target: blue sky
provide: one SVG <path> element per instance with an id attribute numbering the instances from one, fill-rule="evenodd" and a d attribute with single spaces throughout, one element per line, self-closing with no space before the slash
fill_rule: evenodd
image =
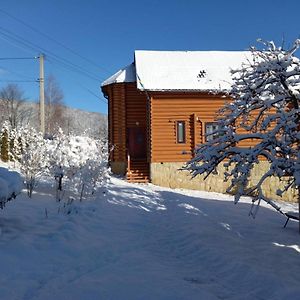
<path id="1" fill-rule="evenodd" d="M 299 18 L 300 0 L 254 0 L 250 1 L 228 0 L 203 1 L 199 0 L 122 0 L 50 0 L 8 0 L 1 0 L 0 13 L 0 58 L 11 57 L 35 57 L 41 52 L 46 53 L 45 73 L 54 75 L 65 95 L 65 104 L 90 111 L 107 112 L 107 106 L 99 87 L 102 81 L 124 66 L 132 62 L 134 50 L 244 50 L 255 44 L 257 38 L 274 41 L 281 44 L 283 39 L 288 47 L 300 34 Z M 38 78 L 39 67 L 37 60 L 0 60 L 0 88 L 7 84 L 6 80 L 34 80 Z M 16 82 L 23 90 L 27 99 L 38 100 L 38 84 L 34 82 Z M 71 70 L 74 65 L 80 68 L 79 73 Z M 72 67 L 65 67 L 66 61 L 73 63 Z M 27 42 L 31 43 L 29 48 Z"/>

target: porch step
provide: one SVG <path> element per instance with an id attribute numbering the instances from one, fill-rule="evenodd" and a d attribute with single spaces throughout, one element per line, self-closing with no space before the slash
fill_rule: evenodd
<path id="1" fill-rule="evenodd" d="M 147 161 L 143 160 L 138 160 L 134 161 L 131 161 L 130 163 L 130 167 L 127 171 L 127 181 L 130 182 L 141 183 L 145 183 L 149 182 L 150 176 L 149 165 Z"/>

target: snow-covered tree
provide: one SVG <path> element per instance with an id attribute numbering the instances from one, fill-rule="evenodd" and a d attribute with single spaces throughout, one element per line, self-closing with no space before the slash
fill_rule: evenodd
<path id="1" fill-rule="evenodd" d="M 64 134 L 64 133 L 60 127 L 57 132 L 52 139 L 46 141 L 47 147 L 47 154 L 49 166 L 49 172 L 50 176 L 54 177 L 56 184 L 56 200 L 58 201 L 62 200 L 64 193 L 63 182 L 63 178 L 66 173 L 69 169 L 70 166 L 69 161 L 69 136 Z"/>
<path id="2" fill-rule="evenodd" d="M 225 173 L 225 180 L 230 180 L 230 185 L 227 191 L 235 191 L 235 202 L 239 201 L 241 195 L 253 195 L 253 203 L 259 203 L 263 199 L 278 209 L 280 209 L 263 194 L 262 185 L 268 177 L 275 176 L 283 180 L 284 187 L 278 190 L 276 194 L 280 195 L 290 188 L 300 189 L 300 92 L 300 61 L 294 54 L 300 46 L 300 42 L 298 38 L 290 49 L 286 50 L 277 46 L 272 42 L 261 42 L 264 49 L 251 48 L 252 58 L 238 70 L 232 72 L 234 83 L 229 95 L 231 99 L 220 112 L 218 119 L 218 130 L 214 133 L 212 139 L 198 148 L 195 157 L 184 166 L 195 176 L 199 174 L 209 175 L 216 172 L 219 165 L 223 165 L 228 169 Z M 270 163 L 267 171 L 254 186 L 249 187 L 248 183 L 254 165 L 258 164 L 262 156 Z M 255 141 L 254 146 L 246 147 L 241 145 L 247 140 Z"/>
<path id="3" fill-rule="evenodd" d="M 22 154 L 20 158 L 20 169 L 24 177 L 28 195 L 30 198 L 32 195 L 32 193 L 38 182 L 41 176 L 45 174 L 47 170 L 48 161 L 45 141 L 43 137 L 42 133 L 38 132 L 32 128 L 30 129 L 23 129 L 21 134 L 26 143 L 22 150 Z"/>
<path id="4" fill-rule="evenodd" d="M 65 189 L 80 195 L 80 200 L 82 200 L 85 196 L 93 194 L 97 185 L 103 183 L 107 177 L 107 159 L 106 142 L 92 139 L 86 136 L 81 136 L 65 135 L 61 129 L 52 139 L 48 141 L 47 152 L 48 152 L 50 173 L 55 177 L 57 184 L 56 192 L 58 201 L 62 200 Z"/>
<path id="5" fill-rule="evenodd" d="M 1 158 L 7 161 L 14 161 L 16 165 L 19 165 L 26 185 L 28 196 L 31 197 L 34 189 L 42 176 L 50 176 L 56 181 L 56 198 L 59 202 L 63 197 L 66 190 L 70 193 L 80 195 L 80 200 L 87 196 L 92 195 L 99 184 L 103 184 L 108 177 L 106 140 L 98 140 L 85 136 L 66 135 L 61 129 L 51 138 L 45 139 L 44 136 L 33 128 L 23 127 L 12 129 L 9 123 L 4 123 L 0 136 L 1 146 Z"/>
<path id="6" fill-rule="evenodd" d="M 12 128 L 16 128 L 23 125 L 24 121 L 26 118 L 27 112 L 23 108 L 25 99 L 23 94 L 24 94 L 17 84 L 11 84 L 11 83 L 4 87 L 0 91 L 0 121 L 8 121 Z"/>
<path id="7" fill-rule="evenodd" d="M 9 123 L 8 122 L 4 122 L 1 129 L 1 160 L 5 162 L 9 161 L 9 150 L 10 146 L 9 137 L 10 130 L 11 128 Z"/>
<path id="8" fill-rule="evenodd" d="M 49 75 L 46 80 L 45 95 L 45 99 L 46 107 L 45 105 L 46 133 L 52 135 L 60 128 L 65 125 L 66 121 L 65 114 L 65 108 L 63 100 L 64 96 L 62 91 L 56 79 L 53 75 Z"/>
<path id="9" fill-rule="evenodd" d="M 23 128 L 19 129 L 11 129 L 11 131 L 9 133 L 9 155 L 10 161 L 17 162 L 19 162 L 22 156 L 22 150 L 25 145 L 26 145 L 23 137 L 22 136 Z"/>
<path id="10" fill-rule="evenodd" d="M 79 148 L 81 153 L 84 153 L 83 160 L 81 160 L 77 166 L 75 175 L 74 180 L 74 186 L 77 190 L 80 195 L 80 201 L 87 196 L 93 195 L 96 190 L 98 184 L 103 185 L 106 181 L 108 177 L 107 160 L 107 150 L 106 145 L 103 141 L 97 140 L 92 139 L 87 137 L 81 137 L 81 140 L 76 139 L 80 144 Z"/>

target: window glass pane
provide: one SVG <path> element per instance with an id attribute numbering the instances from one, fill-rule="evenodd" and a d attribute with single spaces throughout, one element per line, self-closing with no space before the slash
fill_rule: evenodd
<path id="1" fill-rule="evenodd" d="M 218 133 L 215 132 L 219 129 L 219 128 L 218 124 L 214 122 L 210 122 L 212 123 L 206 123 L 205 126 L 206 141 L 209 141 L 213 140 L 213 139 L 218 137 Z"/>
<path id="2" fill-rule="evenodd" d="M 185 122 L 183 121 L 177 121 L 177 142 L 180 143 L 185 143 Z"/>

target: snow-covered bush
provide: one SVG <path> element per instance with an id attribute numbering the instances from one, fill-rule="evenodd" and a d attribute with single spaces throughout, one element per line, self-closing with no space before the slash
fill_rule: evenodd
<path id="1" fill-rule="evenodd" d="M 24 177 L 28 195 L 31 198 L 33 190 L 37 185 L 39 180 L 42 175 L 46 174 L 48 165 L 48 160 L 46 148 L 46 144 L 42 134 L 32 129 L 22 129 L 20 134 L 26 143 L 22 148 L 22 153 L 20 157 L 20 169 Z"/>
<path id="2" fill-rule="evenodd" d="M 284 188 L 277 192 L 278 196 L 290 188 L 299 188 L 300 184 L 300 93 L 300 61 L 294 54 L 300 45 L 300 40 L 296 40 L 292 48 L 287 50 L 275 46 L 273 42 L 266 42 L 262 44 L 265 49 L 259 50 L 253 47 L 251 50 L 253 59 L 246 64 L 239 70 L 233 72 L 235 82 L 229 95 L 233 100 L 221 110 L 219 118 L 219 130 L 212 140 L 200 146 L 196 151 L 195 158 L 187 163 L 186 168 L 195 176 L 202 173 L 207 176 L 217 171 L 218 165 L 223 164 L 228 170 L 225 174 L 225 179 L 231 182 L 228 192 L 235 190 L 235 202 L 238 202 L 242 194 L 254 195 L 253 202 L 259 203 L 262 199 L 270 202 L 265 196 L 262 189 L 262 185 L 268 177 L 275 176 L 279 178 L 284 178 Z M 259 161 L 262 156 L 269 162 L 269 169 L 260 179 L 256 185 L 249 188 L 248 184 L 252 169 Z M 241 142 L 254 140 L 257 142 L 250 148 L 240 146 Z M 274 207 L 278 208 L 273 202 Z"/>
<path id="3" fill-rule="evenodd" d="M 1 132 L 1 160 L 5 162 L 9 161 L 9 149 L 10 145 L 9 140 L 9 135 L 10 127 L 8 123 L 9 122 L 5 122 L 2 127 Z"/>
<path id="4" fill-rule="evenodd" d="M 107 177 L 107 153 L 106 142 L 104 141 L 95 140 L 86 136 L 79 136 L 65 135 L 60 129 L 58 134 L 53 137 L 53 139 L 47 142 L 47 148 L 49 160 L 49 167 L 50 173 L 57 179 L 57 201 L 61 200 L 65 189 L 80 195 L 80 201 L 89 194 L 93 194 L 97 185 L 102 183 Z"/>
<path id="5" fill-rule="evenodd" d="M 98 184 L 102 186 L 108 177 L 107 160 L 107 151 L 106 144 L 98 140 L 94 140 L 88 137 L 81 137 L 79 140 L 78 136 L 73 142 L 73 146 L 79 151 L 81 159 L 73 166 L 74 174 L 75 175 L 72 179 L 73 185 L 76 190 L 80 195 L 80 200 L 87 196 L 93 195 L 95 191 Z"/>
<path id="6" fill-rule="evenodd" d="M 23 184 L 20 174 L 14 171 L 10 171 L 6 168 L 0 167 L 0 208 L 3 209 L 5 205 L 6 202 L 14 198 L 21 192 Z"/>
<path id="7" fill-rule="evenodd" d="M 21 158 L 22 154 L 22 150 L 26 145 L 22 132 L 24 129 L 22 128 L 18 130 L 16 129 L 12 129 L 9 134 L 9 159 L 10 161 L 19 162 Z"/>
<path id="8" fill-rule="evenodd" d="M 5 145 L 5 157 L 18 164 L 23 175 L 29 197 L 31 197 L 33 190 L 38 183 L 41 176 L 49 176 L 56 180 L 56 198 L 59 202 L 63 197 L 66 190 L 79 195 L 80 200 L 89 195 L 93 194 L 98 184 L 103 184 L 107 175 L 107 152 L 106 141 L 95 140 L 86 136 L 74 136 L 64 134 L 61 129 L 51 138 L 45 139 L 42 134 L 31 128 L 20 128 L 12 130 L 6 125 L 2 131 L 2 145 Z"/>
<path id="9" fill-rule="evenodd" d="M 50 139 L 46 140 L 47 150 L 48 163 L 48 167 L 49 175 L 55 179 L 56 185 L 56 198 L 59 202 L 63 197 L 64 192 L 63 187 L 63 178 L 69 166 L 69 159 L 68 155 L 69 143 L 69 136 L 65 135 L 61 129 L 59 129 L 56 135 L 55 135 Z"/>
<path id="10" fill-rule="evenodd" d="M 58 208 L 58 213 L 64 215 L 68 215 L 76 213 L 78 213 L 77 207 L 76 206 L 74 202 L 74 198 L 71 197 L 66 200 L 60 203 L 59 207 Z"/>
<path id="11" fill-rule="evenodd" d="M 35 130 L 30 128 L 25 127 L 21 127 L 17 129 L 16 128 L 12 128 L 10 124 L 8 122 L 4 122 L 2 126 L 1 133 L 1 160 L 5 162 L 11 161 L 16 162 L 20 161 L 22 154 L 23 149 L 26 147 L 26 140 L 28 133 L 25 132 L 31 132 L 35 133 Z"/>

